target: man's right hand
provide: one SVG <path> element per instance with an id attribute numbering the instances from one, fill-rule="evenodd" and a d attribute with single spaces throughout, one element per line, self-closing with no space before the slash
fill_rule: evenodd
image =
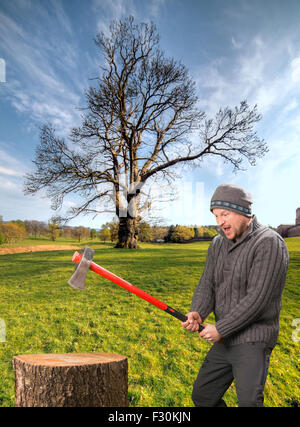
<path id="1" fill-rule="evenodd" d="M 202 322 L 202 320 L 198 312 L 190 312 L 186 314 L 188 320 L 184 322 L 181 322 L 182 327 L 192 332 L 194 332 L 198 330 L 199 328 L 199 324 L 203 323 Z"/>

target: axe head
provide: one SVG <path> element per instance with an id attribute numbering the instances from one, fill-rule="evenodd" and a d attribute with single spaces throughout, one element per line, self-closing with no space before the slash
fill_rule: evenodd
<path id="1" fill-rule="evenodd" d="M 83 290 L 85 287 L 85 281 L 87 273 L 90 267 L 90 265 L 94 255 L 94 250 L 91 249 L 87 247 L 85 247 L 81 252 L 82 254 L 80 262 L 75 266 L 75 268 L 74 272 L 72 276 L 68 282 L 72 287 L 76 289 Z M 77 254 L 79 253 L 75 253 L 73 257 L 74 260 Z"/>

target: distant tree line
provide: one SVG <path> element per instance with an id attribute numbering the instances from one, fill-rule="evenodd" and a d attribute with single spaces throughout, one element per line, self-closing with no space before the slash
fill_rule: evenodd
<path id="1" fill-rule="evenodd" d="M 23 240 L 28 237 L 38 238 L 39 237 L 44 237 L 54 241 L 59 237 L 67 239 L 75 239 L 79 241 L 97 237 L 96 230 L 92 230 L 83 226 L 73 227 L 68 226 L 62 227 L 55 218 L 51 218 L 47 223 L 35 220 L 27 220 L 23 221 L 19 220 L 15 220 L 7 222 L 0 221 L 0 244 L 8 243 L 8 244 L 17 242 Z"/>
<path id="2" fill-rule="evenodd" d="M 169 226 L 162 226 L 154 225 L 152 226 L 146 222 L 140 221 L 138 225 L 139 229 L 139 241 L 144 242 L 175 242 L 179 243 L 194 240 L 210 240 L 218 233 L 216 227 L 212 226 L 207 227 L 194 225 L 194 226 L 173 225 Z M 118 238 L 118 221 L 112 221 L 103 225 L 99 233 L 100 240 L 116 242 Z"/>
<path id="3" fill-rule="evenodd" d="M 58 219 L 53 217 L 47 223 L 35 220 L 13 220 L 5 223 L 0 215 L 0 245 L 6 243 L 15 243 L 28 237 L 35 238 L 44 237 L 54 241 L 59 237 L 65 239 L 81 241 L 92 240 L 96 239 L 106 242 L 116 242 L 118 239 L 118 221 L 115 220 L 104 223 L 99 231 L 94 228 L 87 228 L 83 226 L 78 226 L 74 227 L 68 226 L 61 226 Z M 139 241 L 144 242 L 184 242 L 192 240 L 209 239 L 213 238 L 217 234 L 216 227 L 211 226 L 207 227 L 193 225 L 189 226 L 177 225 L 166 226 L 152 225 L 144 221 L 139 221 Z"/>

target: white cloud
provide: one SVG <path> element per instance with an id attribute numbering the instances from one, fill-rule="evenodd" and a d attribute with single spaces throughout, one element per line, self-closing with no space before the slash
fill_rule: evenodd
<path id="1" fill-rule="evenodd" d="M 132 0 L 123 1 L 125 0 L 113 0 L 115 1 L 107 0 L 93 0 L 93 9 L 95 14 L 99 14 L 99 18 L 97 22 L 97 31 L 109 35 L 109 27 L 112 20 L 119 20 L 130 15 L 136 16 L 137 12 Z"/>
<path id="2" fill-rule="evenodd" d="M 19 177 L 23 175 L 23 174 L 15 170 L 8 168 L 0 166 L 0 175 L 16 176 Z"/>
<path id="3" fill-rule="evenodd" d="M 291 75 L 292 79 L 294 83 L 299 83 L 300 81 L 300 57 L 296 57 L 298 58 L 293 59 L 291 63 L 292 72 Z"/>
<path id="4" fill-rule="evenodd" d="M 5 220 L 19 219 L 23 220 L 28 219 L 34 219 L 43 221 L 47 221 L 53 213 L 50 200 L 44 197 L 46 195 L 42 194 L 34 196 L 25 196 L 23 191 L 24 187 L 24 176 L 28 171 L 28 166 L 20 160 L 7 152 L 7 148 L 3 150 L 1 147 L 0 152 L 0 215 L 2 215 Z M 6 146 L 6 143 L 0 142 L 1 146 Z"/>
<path id="5" fill-rule="evenodd" d="M 149 12 L 150 10 L 150 15 L 156 18 L 158 17 L 161 10 L 162 6 L 164 6 L 166 2 L 166 0 L 153 0 L 148 2 Z"/>
<path id="6" fill-rule="evenodd" d="M 52 21 L 53 28 L 57 28 L 57 40 L 53 37 L 46 39 L 40 34 L 33 38 L 31 33 L 26 31 L 20 23 L 0 11 L 0 41 L 6 60 L 8 77 L 6 84 L 2 85 L 0 94 L 8 100 L 16 110 L 22 113 L 29 113 L 31 121 L 43 122 L 48 121 L 55 122 L 59 130 L 65 130 L 77 124 L 80 116 L 79 112 L 74 109 L 79 106 L 83 90 L 83 84 L 80 74 L 82 60 L 76 47 L 76 39 L 73 34 L 71 41 L 65 36 L 71 32 L 71 26 L 66 17 L 62 12 L 62 7 L 58 1 L 53 4 L 57 21 Z M 51 22 L 46 10 L 40 5 L 35 5 L 35 12 L 41 20 L 48 18 L 47 25 Z M 60 29 L 63 22 L 63 30 Z"/>
<path id="7" fill-rule="evenodd" d="M 5 199 L 8 196 L 11 195 L 11 191 L 17 192 L 20 193 L 20 186 L 14 182 L 8 179 L 4 178 L 3 179 L 0 175 L 0 194 L 5 194 L 6 192 L 6 196 Z M 1 198 L 3 201 L 4 199 L 3 197 L 2 197 Z"/>
<path id="8" fill-rule="evenodd" d="M 235 37 L 232 36 L 231 40 L 232 44 L 235 49 L 242 49 L 240 48 L 244 45 L 243 44 L 242 42 L 238 42 Z"/>
<path id="9" fill-rule="evenodd" d="M 26 173 L 27 169 L 26 165 L 22 162 L 11 155 L 6 151 L 2 149 L 0 149 L 0 174 L 18 177 L 22 176 Z"/>
<path id="10" fill-rule="evenodd" d="M 241 100 L 246 99 L 252 104 L 258 103 L 258 110 L 265 115 L 275 108 L 285 108 L 287 104 L 291 105 L 291 99 L 295 99 L 296 95 L 300 93 L 300 56 L 291 57 L 292 52 L 295 56 L 294 48 L 287 49 L 286 39 L 277 42 L 275 49 L 270 40 L 258 34 L 248 41 L 248 45 L 239 50 L 237 55 L 220 58 L 198 68 L 195 73 L 197 85 L 200 95 L 202 108 L 211 114 L 217 111 L 220 106 L 230 106 L 237 105 Z M 235 45 L 235 41 L 233 37 L 231 42 Z"/>
<path id="11" fill-rule="evenodd" d="M 299 105 L 298 102 L 295 98 L 293 99 L 285 106 L 283 110 L 283 114 L 285 114 L 291 112 L 291 111 L 296 109 Z"/>
<path id="12" fill-rule="evenodd" d="M 119 20 L 129 16 L 133 16 L 137 21 L 141 21 L 145 22 L 149 21 L 149 18 L 158 18 L 162 7 L 166 4 L 166 0 L 150 0 L 146 2 L 145 6 L 145 10 L 142 10 L 142 15 L 139 11 L 137 5 L 140 1 L 128 0 L 93 0 L 92 5 L 95 14 L 99 14 L 99 18 L 97 22 L 97 31 L 105 34 L 109 34 L 109 26 L 112 20 Z"/>

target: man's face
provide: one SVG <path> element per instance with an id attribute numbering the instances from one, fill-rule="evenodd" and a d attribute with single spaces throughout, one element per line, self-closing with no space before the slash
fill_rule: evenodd
<path id="1" fill-rule="evenodd" d="M 234 240 L 238 241 L 246 233 L 249 223 L 251 222 L 251 218 L 246 217 L 237 213 L 223 209 L 213 209 L 213 214 L 215 215 L 217 224 L 223 231 L 226 237 L 230 240 Z"/>

